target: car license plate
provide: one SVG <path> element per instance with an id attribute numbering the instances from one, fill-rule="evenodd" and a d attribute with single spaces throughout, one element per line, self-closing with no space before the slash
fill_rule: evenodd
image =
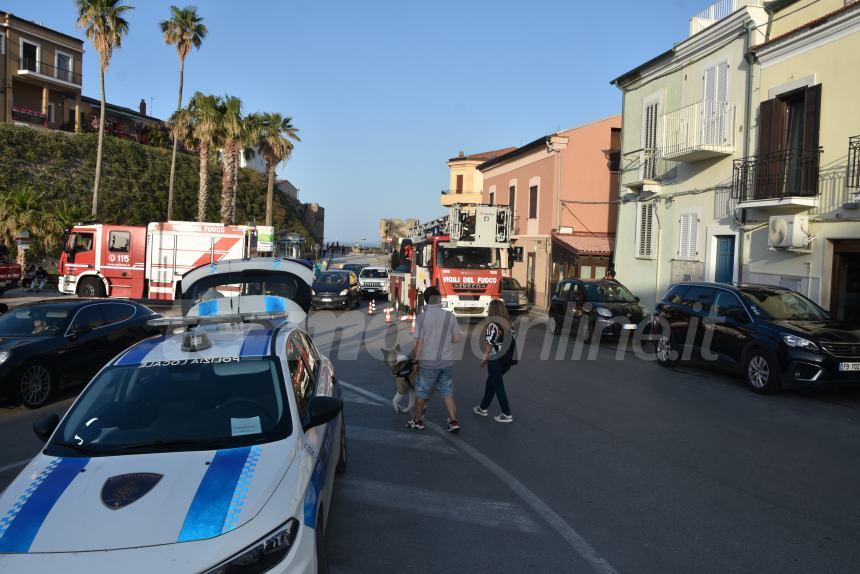
<path id="1" fill-rule="evenodd" d="M 378 290 L 374 288 L 369 288 L 365 290 L 369 293 L 374 293 Z"/>
<path id="2" fill-rule="evenodd" d="M 624 324 L 623 327 L 623 329 L 628 330 L 634 330 L 638 327 L 637 326 L 636 324 Z"/>
<path id="3" fill-rule="evenodd" d="M 330 298 L 322 298 L 321 301 L 324 302 L 330 302 L 333 300 Z"/>
<path id="4" fill-rule="evenodd" d="M 860 362 L 842 362 L 839 366 L 839 371 L 860 371 Z"/>

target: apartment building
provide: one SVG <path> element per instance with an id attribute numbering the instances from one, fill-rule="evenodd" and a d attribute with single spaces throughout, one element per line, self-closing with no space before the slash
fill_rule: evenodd
<path id="1" fill-rule="evenodd" d="M 834 317 L 860 324 L 860 2 L 839 0 L 777 0 L 767 5 L 767 38 L 753 46 L 749 52 L 756 65 L 754 81 L 756 126 L 751 128 L 751 138 L 755 140 L 754 152 L 735 162 L 733 190 L 746 233 L 743 280 L 782 285 L 800 291 L 830 311 Z"/>
<path id="2" fill-rule="evenodd" d="M 0 11 L 0 122 L 17 123 L 73 131 L 80 126 L 83 41 L 79 39 L 45 27 L 38 23 L 22 19 L 7 12 Z"/>
<path id="3" fill-rule="evenodd" d="M 538 308 L 547 308 L 553 287 L 562 278 L 574 276 L 590 278 L 605 276 L 610 264 L 615 226 L 618 183 L 617 163 L 620 150 L 621 116 L 615 116 L 544 136 L 482 163 L 476 168 L 481 172 L 483 181 L 482 203 L 511 205 L 513 226 L 512 238 L 515 246 L 522 247 L 523 258 L 513 263 L 512 276 L 525 286 L 531 304 Z"/>
<path id="4" fill-rule="evenodd" d="M 763 0 L 721 0 L 690 19 L 688 36 L 666 51 L 611 81 L 622 92 L 621 195 L 616 238 L 615 265 L 618 280 L 626 285 L 650 308 L 672 282 L 699 280 L 731 282 L 742 279 L 741 257 L 745 236 L 737 212 L 732 186 L 733 162 L 750 154 L 749 125 L 756 119 L 752 114 L 754 71 L 748 57 L 749 48 L 764 41 L 768 20 Z"/>
<path id="5" fill-rule="evenodd" d="M 478 166 L 485 162 L 515 150 L 514 146 L 505 148 L 467 155 L 462 151 L 455 157 L 449 159 L 448 163 L 450 175 L 450 182 L 449 189 L 441 191 L 441 203 L 445 208 L 455 204 L 477 204 L 482 201 L 483 177 Z"/>

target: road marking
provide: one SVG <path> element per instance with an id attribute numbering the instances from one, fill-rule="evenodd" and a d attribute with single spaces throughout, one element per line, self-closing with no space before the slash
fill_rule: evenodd
<path id="1" fill-rule="evenodd" d="M 347 422 L 347 433 L 348 439 L 387 445 L 398 447 L 415 449 L 425 451 L 432 451 L 447 455 L 457 454 L 458 450 L 446 444 L 442 439 L 434 436 L 420 435 L 415 432 L 383 430 L 360 426 L 355 426 Z"/>
<path id="2" fill-rule="evenodd" d="M 372 400 L 376 403 L 383 404 L 390 403 L 390 401 L 379 395 L 375 393 L 366 390 L 360 387 L 338 380 L 339 383 L 343 385 L 346 389 Z"/>
<path id="3" fill-rule="evenodd" d="M 617 574 L 616 570 L 604 559 L 597 552 L 589 543 L 556 512 L 551 509 L 544 501 L 509 473 L 482 453 L 461 440 L 455 440 L 445 431 L 436 424 L 424 421 L 426 426 L 438 434 L 445 440 L 468 455 L 503 482 L 527 504 L 531 509 L 545 520 L 573 549 L 584 560 L 591 566 L 594 571 L 603 574 Z M 371 398 L 384 401 L 381 396 L 356 386 L 340 381 L 345 387 Z"/>
<path id="4" fill-rule="evenodd" d="M 508 529 L 531 533 L 538 533 L 538 526 L 528 515 L 523 508 L 516 504 L 426 489 L 351 477 L 344 477 L 337 480 L 337 494 L 352 501 L 388 509 L 488 527 Z"/>
<path id="5" fill-rule="evenodd" d="M 374 400 L 370 400 L 362 396 L 357 395 L 353 393 L 345 393 L 342 395 L 344 402 L 356 404 L 363 404 L 377 406 L 381 406 L 380 403 Z"/>
<path id="6" fill-rule="evenodd" d="M 28 459 L 19 461 L 0 467 L 0 473 L 4 473 L 4 472 L 22 467 L 29 463 L 31 459 Z"/>

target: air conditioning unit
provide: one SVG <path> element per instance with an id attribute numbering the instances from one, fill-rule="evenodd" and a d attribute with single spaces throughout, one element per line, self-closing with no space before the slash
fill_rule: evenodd
<path id="1" fill-rule="evenodd" d="M 811 238 L 809 231 L 809 220 L 808 216 L 800 215 L 778 215 L 780 216 L 770 216 L 768 228 L 768 244 L 770 248 L 785 249 L 807 249 Z"/>

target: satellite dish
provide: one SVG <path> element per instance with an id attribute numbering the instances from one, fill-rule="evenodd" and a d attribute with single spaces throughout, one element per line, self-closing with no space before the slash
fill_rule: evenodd
<path id="1" fill-rule="evenodd" d="M 768 238 L 770 244 L 776 246 L 783 245 L 788 234 L 788 226 L 786 220 L 780 217 L 771 217 L 769 224 Z"/>

